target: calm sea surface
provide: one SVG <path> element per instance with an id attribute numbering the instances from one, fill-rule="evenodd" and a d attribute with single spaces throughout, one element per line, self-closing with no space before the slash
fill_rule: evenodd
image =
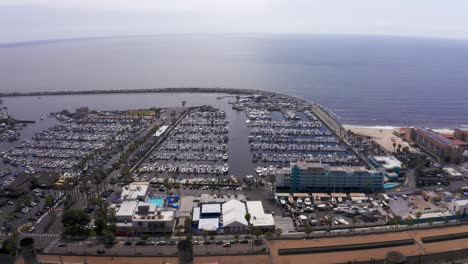
<path id="1" fill-rule="evenodd" d="M 381 37 L 284 35 L 280 36 L 267 35 L 261 36 L 193 36 L 168 36 L 89 39 L 9 44 L 0 44 L 0 91 L 31 91 L 117 89 L 172 87 L 222 87 L 262 89 L 300 96 L 319 103 L 332 110 L 345 124 L 364 125 L 403 125 L 409 122 L 414 126 L 451 127 L 468 124 L 468 41 Z M 102 109 L 115 109 L 178 105 L 184 99 L 191 105 L 217 100 L 210 96 L 141 94 L 137 95 L 67 96 L 15 98 L 4 98 L 3 103 L 16 118 L 38 120 L 40 116 L 66 108 L 71 109 L 81 106 Z"/>

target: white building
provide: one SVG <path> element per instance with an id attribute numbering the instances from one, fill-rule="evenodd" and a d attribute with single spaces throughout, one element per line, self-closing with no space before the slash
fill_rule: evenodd
<path id="1" fill-rule="evenodd" d="M 198 226 L 198 230 L 200 231 L 204 231 L 215 232 L 218 230 L 219 226 L 219 218 L 215 217 L 217 218 L 205 218 L 199 219 Z"/>
<path id="2" fill-rule="evenodd" d="M 384 180 L 385 176 L 383 172 L 374 170 L 368 170 L 364 167 L 360 166 L 331 166 L 327 164 L 300 162 L 292 163 L 290 167 L 277 170 L 276 177 L 276 185 L 277 189 L 286 191 L 295 192 L 303 191 L 306 192 L 313 192 L 318 190 L 323 191 L 324 189 L 332 191 L 357 190 L 379 190 L 383 188 Z"/>
<path id="3" fill-rule="evenodd" d="M 124 187 L 121 196 L 123 200 L 137 200 L 144 201 L 147 195 L 150 184 L 149 182 L 134 182 Z"/>
<path id="4" fill-rule="evenodd" d="M 164 210 L 160 208 L 157 208 L 156 204 L 151 204 L 135 200 L 124 201 L 116 212 L 117 228 L 117 232 L 120 233 L 124 232 L 129 233 L 133 232 L 140 233 L 168 233 L 172 232 L 175 211 L 171 210 Z"/>
<path id="5" fill-rule="evenodd" d="M 155 204 L 151 204 L 139 202 L 137 210 L 133 216 L 132 221 L 133 227 L 136 232 L 141 233 L 171 233 L 173 229 L 174 216 L 175 212 L 172 210 L 165 210 L 158 208 Z"/>
<path id="6" fill-rule="evenodd" d="M 126 222 L 130 223 L 132 220 L 133 215 L 137 207 L 138 203 L 139 202 L 135 200 L 133 201 L 124 201 L 120 206 L 116 212 L 116 220 L 119 222 Z"/>
<path id="7" fill-rule="evenodd" d="M 244 232 L 247 230 L 248 224 L 245 218 L 247 212 L 246 207 L 244 203 L 234 199 L 227 202 L 222 205 L 222 217 L 223 229 L 227 232 Z"/>
<path id="8" fill-rule="evenodd" d="M 266 214 L 264 211 L 263 206 L 261 201 L 248 201 L 246 202 L 247 206 L 247 210 L 251 217 L 250 221 L 253 227 L 257 227 L 262 229 L 263 230 L 272 230 L 275 228 L 275 224 L 274 219 L 272 214 Z"/>
<path id="9" fill-rule="evenodd" d="M 468 199 L 464 200 L 457 200 L 453 202 L 453 212 L 455 213 L 459 211 L 461 214 L 462 215 L 466 215 L 468 212 Z"/>

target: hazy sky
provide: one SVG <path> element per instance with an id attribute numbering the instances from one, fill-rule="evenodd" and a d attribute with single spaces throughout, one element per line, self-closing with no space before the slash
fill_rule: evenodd
<path id="1" fill-rule="evenodd" d="M 0 0 L 0 42 L 9 42 L 58 38 L 177 33 L 305 33 L 391 35 L 439 37 L 468 39 L 468 0 L 349 0 L 130 0 Z"/>

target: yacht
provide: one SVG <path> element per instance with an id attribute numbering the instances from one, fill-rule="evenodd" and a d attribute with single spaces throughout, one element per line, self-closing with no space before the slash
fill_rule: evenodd
<path id="1" fill-rule="evenodd" d="M 257 167 L 255 170 L 255 171 L 257 174 L 261 174 L 262 172 L 262 168 L 261 167 Z"/>
<path id="2" fill-rule="evenodd" d="M 285 201 L 284 197 L 280 197 L 279 201 L 281 202 L 279 203 L 283 206 L 286 205 L 286 199 Z"/>
<path id="3" fill-rule="evenodd" d="M 227 159 L 228 161 L 229 155 L 226 153 L 225 152 L 222 158 L 224 158 L 222 159 L 226 161 Z"/>
<path id="4" fill-rule="evenodd" d="M 297 206 L 298 207 L 302 207 L 303 205 L 303 200 L 300 198 L 298 198 L 296 202 Z"/>
<path id="5" fill-rule="evenodd" d="M 225 163 L 222 168 L 222 171 L 225 175 L 229 170 L 229 165 Z"/>

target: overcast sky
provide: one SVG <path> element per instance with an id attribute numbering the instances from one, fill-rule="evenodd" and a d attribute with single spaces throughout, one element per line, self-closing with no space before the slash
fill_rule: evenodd
<path id="1" fill-rule="evenodd" d="M 309 0 L 0 0 L 0 42 L 9 42 L 63 38 L 126 35 L 188 33 L 296 33 L 389 35 L 418 36 L 468 39 L 468 0 L 452 0 L 446 1 L 434 0 Z"/>

